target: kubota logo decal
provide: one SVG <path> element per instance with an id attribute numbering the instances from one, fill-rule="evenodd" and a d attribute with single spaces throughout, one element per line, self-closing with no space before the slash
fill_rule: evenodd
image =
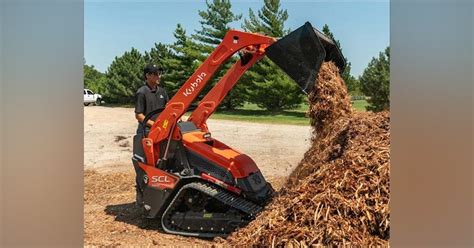
<path id="1" fill-rule="evenodd" d="M 191 86 L 185 89 L 184 93 L 183 91 L 184 96 L 188 96 L 192 94 L 199 85 L 207 75 L 205 72 L 201 72 L 193 83 L 191 83 Z"/>

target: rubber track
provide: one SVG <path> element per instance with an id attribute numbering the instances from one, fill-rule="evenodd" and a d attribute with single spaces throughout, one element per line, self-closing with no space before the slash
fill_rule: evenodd
<path id="1" fill-rule="evenodd" d="M 163 214 L 161 220 L 163 229 L 169 233 L 182 235 L 189 236 L 210 237 L 223 236 L 227 236 L 227 233 L 220 233 L 216 232 L 214 233 L 186 232 L 175 230 L 171 230 L 166 227 L 165 221 L 170 223 L 170 210 L 174 209 L 173 205 L 175 204 L 175 201 L 181 197 L 181 193 L 185 190 L 190 189 L 195 189 L 220 201 L 223 203 L 241 211 L 253 217 L 262 210 L 262 207 L 254 203 L 244 199 L 240 197 L 227 192 L 223 189 L 219 187 L 210 185 L 206 183 L 197 182 L 193 182 L 185 185 L 180 189 Z"/>

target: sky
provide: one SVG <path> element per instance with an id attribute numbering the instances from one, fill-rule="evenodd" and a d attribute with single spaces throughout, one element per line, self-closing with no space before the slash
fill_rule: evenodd
<path id="1" fill-rule="evenodd" d="M 184 27 L 189 35 L 200 29 L 200 17 L 197 12 L 207 8 L 204 0 L 149 0 L 145 1 L 119 0 L 85 0 L 84 11 L 84 51 L 86 64 L 94 65 L 96 69 L 105 73 L 116 56 L 120 56 L 133 47 L 143 53 L 150 50 L 158 42 L 172 44 L 175 40 L 173 34 L 178 22 Z M 287 28 L 296 29 L 308 21 L 316 28 L 321 30 L 324 24 L 328 24 L 336 39 L 340 41 L 344 56 L 352 63 L 351 73 L 355 76 L 360 76 L 368 63 L 389 45 L 389 1 L 351 1 L 281 0 L 281 8 L 287 10 L 289 17 L 285 24 Z M 249 8 L 253 9 L 255 12 L 263 6 L 263 0 L 231 0 L 233 13 L 244 15 L 240 22 L 231 23 L 231 28 L 241 29 L 242 20 L 247 17 Z"/>

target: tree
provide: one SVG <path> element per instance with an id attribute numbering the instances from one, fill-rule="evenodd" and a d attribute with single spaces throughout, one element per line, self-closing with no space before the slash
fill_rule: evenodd
<path id="1" fill-rule="evenodd" d="M 196 34 L 192 35 L 193 39 L 197 40 L 200 44 L 204 52 L 205 57 L 211 53 L 215 47 L 220 43 L 227 32 L 230 28 L 229 23 L 240 20 L 243 15 L 235 15 L 231 10 L 231 4 L 229 0 L 212 0 L 212 2 L 206 1 L 207 9 L 204 11 L 200 10 L 198 13 L 202 20 L 200 20 L 201 30 L 198 30 Z"/>
<path id="2" fill-rule="evenodd" d="M 192 39 L 196 41 L 198 50 L 203 53 L 198 58 L 202 63 L 209 55 L 222 40 L 225 35 L 230 28 L 229 23 L 240 20 L 243 15 L 235 15 L 231 10 L 231 4 L 229 0 L 214 0 L 210 1 L 206 0 L 207 9 L 203 11 L 198 12 L 202 20 L 200 20 L 201 26 L 201 30 L 198 30 L 197 33 L 192 35 Z M 220 107 L 224 107 L 228 109 L 233 109 L 244 104 L 246 89 L 243 84 L 237 84 L 229 93 L 223 101 Z M 200 98 L 213 86 L 221 79 L 224 74 L 236 60 L 235 58 L 230 58 L 227 62 L 222 65 L 220 69 L 211 79 L 203 91 L 199 98 Z"/>
<path id="3" fill-rule="evenodd" d="M 178 23 L 174 32 L 174 36 L 176 40 L 170 47 L 172 51 L 168 60 L 167 61 L 165 77 L 163 79 L 168 88 L 170 97 L 176 93 L 176 92 L 186 81 L 198 67 L 200 63 L 199 60 L 200 56 L 202 56 L 198 49 L 196 44 L 191 38 L 186 35 L 186 30 Z"/>
<path id="4" fill-rule="evenodd" d="M 250 97 L 249 101 L 255 103 L 260 107 L 264 108 L 271 111 L 294 108 L 302 102 L 303 96 L 301 89 L 281 70 L 272 61 L 267 58 L 263 58 L 247 72 L 243 80 L 248 84 Z M 243 28 L 247 31 L 258 33 L 274 37 L 282 37 L 291 31 L 284 28 L 284 23 L 288 18 L 288 14 L 286 10 L 281 10 L 280 0 L 264 0 L 264 5 L 256 14 L 249 8 L 249 19 L 244 20 Z"/>
<path id="5" fill-rule="evenodd" d="M 378 58 L 373 57 L 371 61 L 366 68 L 363 73 L 359 80 L 361 84 L 361 90 L 365 95 L 370 97 L 368 101 L 369 103 L 367 110 L 375 111 L 389 110 L 390 106 L 389 96 L 390 94 L 390 89 L 389 85 L 390 81 L 390 49 L 391 48 L 387 47 L 384 52 L 380 52 Z"/>
<path id="6" fill-rule="evenodd" d="M 84 63 L 83 69 L 84 77 L 84 88 L 86 88 L 99 93 L 103 92 L 105 84 L 104 85 L 105 74 L 100 72 L 94 68 L 94 65 L 88 65 Z"/>
<path id="7" fill-rule="evenodd" d="M 244 20 L 243 28 L 249 31 L 261 33 L 266 35 L 270 35 L 274 37 L 281 37 L 289 33 L 291 30 L 285 30 L 284 26 L 284 22 L 288 19 L 288 15 L 287 10 L 280 10 L 281 5 L 279 0 L 264 0 L 264 5 L 258 12 L 258 17 L 253 10 L 249 8 L 249 19 Z"/>
<path id="8" fill-rule="evenodd" d="M 171 51 L 168 45 L 167 45 L 160 43 L 155 43 L 153 48 L 151 48 L 149 52 L 145 51 L 144 59 L 147 64 L 150 63 L 157 64 L 163 67 L 164 68 L 166 68 L 167 64 L 167 60 L 171 55 Z"/>
<path id="9" fill-rule="evenodd" d="M 346 62 L 346 66 L 344 71 L 341 76 L 343 79 L 350 94 L 355 94 L 359 93 L 360 89 L 359 88 L 359 83 L 357 79 L 353 76 L 351 74 L 351 64 L 345 56 L 344 58 Z M 322 27 L 322 32 L 336 43 L 336 45 L 340 50 L 342 54 L 342 48 L 340 43 L 339 40 L 336 40 L 333 34 L 330 30 L 328 25 L 326 24 Z"/>
<path id="10" fill-rule="evenodd" d="M 133 48 L 131 50 L 126 52 L 121 57 L 116 57 L 108 69 L 107 74 L 107 81 L 106 94 L 104 94 L 110 102 L 121 103 L 133 103 L 133 99 L 137 89 L 143 85 L 144 80 L 143 69 L 146 65 L 146 61 L 140 52 L 137 49 Z"/>

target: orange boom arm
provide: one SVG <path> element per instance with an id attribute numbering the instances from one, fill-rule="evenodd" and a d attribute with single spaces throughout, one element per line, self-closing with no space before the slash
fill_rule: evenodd
<path id="1" fill-rule="evenodd" d="M 262 58 L 265 54 L 266 45 L 262 43 L 258 49 L 253 46 L 246 50 L 243 58 L 236 62 L 221 79 L 208 93 L 200 102 L 198 106 L 188 120 L 193 122 L 198 128 L 205 132 L 209 131 L 206 124 L 208 118 L 217 108 L 231 89 L 234 87 L 238 80 L 248 68 L 252 66 Z"/>
<path id="2" fill-rule="evenodd" d="M 186 111 L 210 79 L 223 63 L 233 55 L 238 52 L 244 52 L 243 57 L 238 61 L 232 67 L 209 93 L 205 97 L 191 116 L 189 120 L 193 121 L 197 127 L 207 130 L 205 123 L 206 119 L 212 114 L 220 103 L 242 75 L 245 71 L 265 55 L 265 48 L 277 41 L 274 38 L 262 35 L 231 30 L 226 34 L 221 43 L 175 94 L 157 118 L 149 133 L 148 137 L 143 139 L 142 141 L 148 165 L 156 165 L 160 155 L 160 143 L 166 139 L 172 139 L 177 140 L 181 139 L 179 130 L 175 128 L 176 123 Z"/>

